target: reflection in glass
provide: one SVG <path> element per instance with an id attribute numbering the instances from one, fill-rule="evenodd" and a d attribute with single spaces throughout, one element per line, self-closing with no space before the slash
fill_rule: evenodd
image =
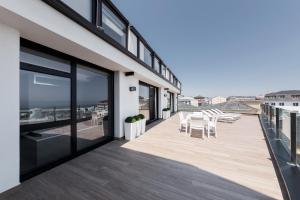
<path id="1" fill-rule="evenodd" d="M 70 61 L 65 60 L 48 54 L 30 49 L 25 47 L 21 47 L 20 56 L 20 61 L 24 63 L 30 64 L 38 66 L 52 69 L 65 72 L 70 72 Z"/>
<path id="2" fill-rule="evenodd" d="M 149 87 L 145 85 L 140 84 L 139 87 L 139 113 L 144 115 L 147 121 L 148 120 L 150 119 L 150 110 L 149 93 Z"/>
<path id="3" fill-rule="evenodd" d="M 286 110 L 282 110 L 281 117 L 281 134 L 279 135 L 282 143 L 284 147 L 285 147 L 288 152 L 291 152 L 291 143 L 290 139 L 291 123 L 290 112 Z"/>
<path id="4" fill-rule="evenodd" d="M 98 143 L 106 137 L 110 136 L 109 125 L 109 111 L 108 88 L 108 74 L 82 66 L 77 68 L 77 149 L 80 150 Z"/>
<path id="5" fill-rule="evenodd" d="M 61 77 L 21 70 L 20 75 L 20 118 L 21 130 L 24 125 L 35 125 L 48 122 L 48 124 L 65 120 L 70 119 L 70 79 Z M 29 129 L 33 131 L 21 131 L 20 136 L 20 158 L 21 174 L 27 173 L 33 170 L 70 155 L 70 125 L 66 124 L 69 122 L 64 122 L 64 124 L 58 125 L 52 125 L 57 127 L 41 130 Z"/>
<path id="6" fill-rule="evenodd" d="M 145 46 L 141 41 L 140 44 L 140 59 L 150 66 L 152 66 L 152 58 L 150 50 L 146 47 Z"/>
<path id="7" fill-rule="evenodd" d="M 160 64 L 158 58 L 155 58 L 154 61 L 154 66 L 155 72 L 156 70 L 159 74 L 160 72 Z"/>
<path id="8" fill-rule="evenodd" d="M 126 45 L 126 25 L 109 9 L 103 2 L 102 4 L 102 25 L 105 33 L 111 37 L 120 44 L 125 47 Z"/>
<path id="9" fill-rule="evenodd" d="M 129 51 L 135 55 L 136 57 L 137 55 L 137 36 L 131 31 L 129 31 L 129 40 L 128 47 Z"/>
<path id="10" fill-rule="evenodd" d="M 20 142 L 20 162 L 21 174 L 25 174 L 39 167 L 41 167 L 70 155 L 71 154 L 70 125 L 65 125 L 67 126 L 58 127 L 50 129 L 26 132 L 21 133 Z"/>
<path id="11" fill-rule="evenodd" d="M 297 125 L 296 130 L 296 145 L 297 151 L 296 149 L 297 157 L 297 161 L 299 165 L 300 163 L 300 114 L 297 114 L 297 123 L 296 127 Z"/>
<path id="12" fill-rule="evenodd" d="M 70 79 L 61 77 L 43 74 L 22 70 L 21 69 L 20 76 L 20 125 L 60 121 L 70 119 Z"/>
<path id="13" fill-rule="evenodd" d="M 163 65 L 161 65 L 161 73 L 165 78 L 166 74 L 166 67 Z"/>

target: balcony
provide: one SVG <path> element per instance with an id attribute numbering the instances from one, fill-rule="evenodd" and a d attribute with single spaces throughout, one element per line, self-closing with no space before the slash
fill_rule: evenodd
<path id="1" fill-rule="evenodd" d="M 218 138 L 213 137 L 201 139 L 196 132 L 190 137 L 183 132 L 179 132 L 178 128 L 179 118 L 177 114 L 167 120 L 160 121 L 148 128 L 147 133 L 132 142 L 116 141 L 112 142 L 50 170 L 23 183 L 19 186 L 1 195 L 0 199 L 12 200 L 17 199 L 27 200 L 42 199 L 134 199 L 170 199 L 174 200 L 193 199 L 219 199 L 238 200 L 245 199 L 249 200 L 258 199 L 283 199 L 277 178 L 257 115 L 243 115 L 241 119 L 232 124 L 218 123 Z"/>

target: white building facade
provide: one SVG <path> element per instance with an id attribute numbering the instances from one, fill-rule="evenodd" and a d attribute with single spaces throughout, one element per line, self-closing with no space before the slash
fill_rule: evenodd
<path id="1" fill-rule="evenodd" d="M 177 111 L 177 97 L 181 90 L 181 84 L 178 79 L 138 32 L 109 0 L 28 0 L 24 1 L 16 0 L 0 0 L 0 56 L 2 63 L 0 70 L 1 113 L 0 118 L 1 133 L 0 144 L 0 193 L 18 185 L 22 181 L 58 164 L 115 139 L 124 137 L 123 122 L 129 116 L 143 114 L 150 123 L 162 117 L 162 109 L 169 107 L 173 113 Z"/>
<path id="2" fill-rule="evenodd" d="M 184 96 L 179 96 L 178 99 L 178 103 L 181 104 L 191 105 L 197 107 L 198 107 L 198 100 L 192 97 Z"/>
<path id="3" fill-rule="evenodd" d="M 213 97 L 209 100 L 209 104 L 218 104 L 226 102 L 228 100 L 224 97 L 220 96 L 215 96 L 217 97 Z"/>
<path id="4" fill-rule="evenodd" d="M 300 90 L 289 90 L 285 91 L 282 91 L 270 93 L 265 95 L 264 99 L 264 103 L 268 105 L 270 105 L 278 107 L 296 107 L 300 106 Z"/>

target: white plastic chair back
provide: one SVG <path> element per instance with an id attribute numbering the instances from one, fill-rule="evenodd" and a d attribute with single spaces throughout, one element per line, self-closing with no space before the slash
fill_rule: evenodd
<path id="1" fill-rule="evenodd" d="M 185 119 L 183 113 L 184 112 L 179 112 L 179 116 L 181 122 L 182 121 Z"/>

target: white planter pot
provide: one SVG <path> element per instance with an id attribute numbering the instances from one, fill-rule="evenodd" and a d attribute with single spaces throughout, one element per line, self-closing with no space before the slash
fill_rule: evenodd
<path id="1" fill-rule="evenodd" d="M 170 111 L 163 111 L 162 113 L 163 117 L 162 115 L 163 119 L 168 119 L 169 118 L 168 113 Z"/>
<path id="2" fill-rule="evenodd" d="M 141 130 L 142 126 L 141 128 L 142 124 L 142 121 L 140 120 L 136 122 L 136 135 L 138 138 L 141 134 Z"/>
<path id="3" fill-rule="evenodd" d="M 137 123 L 136 122 L 134 123 L 126 123 L 125 121 L 124 125 L 125 135 L 125 139 L 128 140 L 132 140 L 136 138 L 137 127 Z"/>
<path id="4" fill-rule="evenodd" d="M 141 134 L 145 133 L 146 127 L 146 119 L 142 119 L 141 122 Z"/>
<path id="5" fill-rule="evenodd" d="M 170 117 L 170 113 L 172 112 L 168 111 L 167 110 L 167 115 L 169 119 Z"/>

